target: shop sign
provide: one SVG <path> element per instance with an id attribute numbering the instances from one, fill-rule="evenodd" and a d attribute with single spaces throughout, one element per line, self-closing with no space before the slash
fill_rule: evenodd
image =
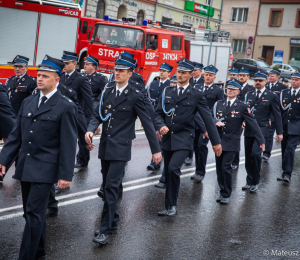
<path id="1" fill-rule="evenodd" d="M 300 39 L 298 38 L 291 38 L 290 41 L 290 45 L 300 45 Z"/>
<path id="2" fill-rule="evenodd" d="M 214 16 L 214 8 L 199 4 L 194 2 L 188 1 L 186 1 L 185 4 L 185 10 L 201 14 L 202 15 L 212 17 Z"/>

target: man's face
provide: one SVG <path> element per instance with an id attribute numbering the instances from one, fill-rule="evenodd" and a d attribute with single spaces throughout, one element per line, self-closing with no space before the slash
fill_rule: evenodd
<path id="1" fill-rule="evenodd" d="M 232 99 L 236 98 L 239 93 L 240 93 L 239 89 L 235 89 L 227 88 L 227 94 L 228 98 Z"/>
<path id="2" fill-rule="evenodd" d="M 28 68 L 27 66 L 23 65 L 14 65 L 14 71 L 16 76 L 19 77 L 26 73 Z"/>
<path id="3" fill-rule="evenodd" d="M 212 73 L 206 72 L 205 71 L 204 77 L 204 81 L 206 85 L 211 85 L 214 81 L 216 77 L 216 75 Z"/>
<path id="4" fill-rule="evenodd" d="M 155 38 L 156 37 L 152 35 L 151 37 L 150 35 L 150 42 L 152 42 Z"/>
<path id="5" fill-rule="evenodd" d="M 277 82 L 280 76 L 276 74 L 269 74 L 268 78 L 270 83 L 274 83 Z"/>
<path id="6" fill-rule="evenodd" d="M 283 81 L 282 83 L 287 86 L 288 89 L 289 86 L 289 82 L 287 82 Z"/>
<path id="7" fill-rule="evenodd" d="M 126 81 L 127 83 L 132 74 L 132 72 L 131 72 L 127 69 L 115 69 L 115 82 L 121 84 L 125 83 Z"/>
<path id="8" fill-rule="evenodd" d="M 230 80 L 234 79 L 238 79 L 238 74 L 231 74 L 230 72 L 229 76 Z"/>
<path id="9" fill-rule="evenodd" d="M 176 86 L 177 84 L 177 82 L 170 82 L 170 86 Z"/>
<path id="10" fill-rule="evenodd" d="M 96 68 L 96 66 L 91 63 L 84 63 L 84 72 L 88 75 L 89 75 L 95 72 Z"/>
<path id="11" fill-rule="evenodd" d="M 177 70 L 176 76 L 177 74 L 177 79 L 178 83 L 183 84 L 187 84 L 189 80 L 191 77 L 191 73 L 192 72 L 188 71 Z"/>
<path id="12" fill-rule="evenodd" d="M 200 69 L 197 69 L 193 70 L 193 74 L 192 72 L 193 77 L 197 79 L 201 76 L 202 72 L 202 70 Z"/>
<path id="13" fill-rule="evenodd" d="M 300 86 L 300 79 L 298 78 L 296 78 L 292 77 L 291 80 L 291 87 L 294 89 L 298 89 Z"/>
<path id="14" fill-rule="evenodd" d="M 57 73 L 48 71 L 38 71 L 37 78 L 37 85 L 40 90 L 47 93 L 54 89 L 54 88 L 59 81 L 60 78 L 59 77 Z"/>
<path id="15" fill-rule="evenodd" d="M 65 72 L 69 74 L 70 73 L 74 71 L 77 63 L 76 61 L 71 61 L 67 62 L 64 62 L 65 65 L 64 70 Z"/>
<path id="16" fill-rule="evenodd" d="M 243 83 L 244 84 L 247 82 L 250 77 L 250 75 L 248 74 L 239 74 L 239 81 Z"/>
<path id="17" fill-rule="evenodd" d="M 266 80 L 258 79 L 254 79 L 255 88 L 258 90 L 259 90 L 263 89 L 266 83 Z"/>
<path id="18" fill-rule="evenodd" d="M 169 79 L 170 72 L 169 71 L 160 69 L 159 72 L 160 79 L 163 81 L 167 79 L 168 77 Z"/>

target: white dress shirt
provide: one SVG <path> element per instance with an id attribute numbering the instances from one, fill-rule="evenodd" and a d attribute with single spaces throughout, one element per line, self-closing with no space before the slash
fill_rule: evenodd
<path id="1" fill-rule="evenodd" d="M 181 93 L 184 93 L 185 89 L 189 86 L 189 82 L 187 85 L 183 86 L 183 92 Z M 180 88 L 177 84 L 178 88 L 178 96 L 180 92 Z"/>
<path id="2" fill-rule="evenodd" d="M 265 86 L 264 88 L 259 91 L 261 91 L 259 95 L 259 99 L 265 90 Z M 255 95 L 257 96 L 257 88 L 255 91 Z"/>
<path id="3" fill-rule="evenodd" d="M 116 85 L 116 97 L 117 95 L 117 94 L 118 89 L 120 93 L 119 96 L 120 96 L 124 90 L 128 85 L 127 83 L 124 87 L 120 88 L 119 89 Z"/>
<path id="4" fill-rule="evenodd" d="M 235 98 L 231 100 L 229 100 L 227 99 L 226 103 L 226 107 L 228 105 L 228 101 L 230 101 L 230 108 L 235 101 L 237 99 Z"/>
<path id="5" fill-rule="evenodd" d="M 55 88 L 55 89 L 46 95 L 45 95 L 47 98 L 44 103 L 46 103 L 53 95 L 53 93 L 54 95 L 56 91 L 57 93 L 57 88 Z M 39 107 L 42 100 L 42 97 L 45 96 L 41 93 L 43 92 L 40 92 L 40 96 L 38 104 L 38 108 Z"/>

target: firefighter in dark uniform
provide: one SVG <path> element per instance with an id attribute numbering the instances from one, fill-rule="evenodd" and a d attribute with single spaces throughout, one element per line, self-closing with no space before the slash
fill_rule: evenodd
<path id="1" fill-rule="evenodd" d="M 177 82 L 177 77 L 175 73 L 171 78 L 170 81 L 170 86 L 176 86 L 178 81 Z"/>
<path id="2" fill-rule="evenodd" d="M 265 88 L 277 94 L 278 98 L 280 97 L 280 94 L 282 90 L 286 89 L 286 86 L 282 83 L 279 82 L 280 75 L 280 71 L 275 69 L 273 69 L 273 70 L 269 72 L 268 78 L 269 82 L 268 83 L 267 82 Z M 275 129 L 275 120 L 273 114 L 271 114 L 269 124 L 270 122 L 269 134 L 267 138 L 266 139 L 266 143 L 265 150 L 263 153 L 263 160 L 268 161 L 271 155 L 271 153 L 273 145 L 273 141 Z"/>
<path id="3" fill-rule="evenodd" d="M 238 79 L 239 77 L 239 71 L 240 70 L 233 68 L 228 71 L 229 79 L 226 83 L 226 87 L 228 85 L 229 81 L 231 81 L 233 79 Z"/>
<path id="4" fill-rule="evenodd" d="M 44 60 L 38 69 L 37 80 L 38 87 L 41 91 L 40 95 L 31 95 L 23 101 L 16 123 L 5 144 L 0 155 L 0 160 L 1 176 L 5 173 L 6 168 L 20 150 L 18 162 L 16 168 L 14 178 L 20 180 L 22 195 L 25 223 L 21 247 L 18 259 L 38 259 L 46 256 L 46 212 L 50 191 L 54 183 L 58 183 L 58 186 L 63 189 L 69 187 L 73 176 L 74 164 L 74 159 L 76 152 L 77 126 L 77 108 L 71 100 L 63 96 L 55 89 L 64 65 L 61 61 L 54 63 Z"/>
<path id="5" fill-rule="evenodd" d="M 144 88 L 145 88 L 145 84 L 142 76 L 138 73 L 134 71 L 129 81 L 131 82 L 132 81 L 136 83 L 138 83 Z M 122 51 L 121 54 L 123 55 L 131 58 L 134 59 L 134 54 L 126 51 Z M 138 66 L 138 64 L 136 64 L 136 69 Z"/>
<path id="6" fill-rule="evenodd" d="M 254 86 L 248 84 L 247 82 L 250 78 L 250 72 L 242 67 L 239 72 L 238 78 L 239 82 L 237 82 L 241 85 L 241 89 L 238 95 L 237 94 L 237 99 L 244 102 L 246 93 L 250 91 L 255 90 Z M 240 152 L 237 152 L 232 164 L 232 169 L 234 170 L 238 169 L 239 165 L 239 156 Z M 241 131 L 241 135 L 243 131 L 243 129 L 242 128 Z"/>
<path id="7" fill-rule="evenodd" d="M 280 98 L 280 103 L 282 112 L 283 126 L 283 140 L 281 144 L 282 154 L 282 166 L 283 172 L 281 177 L 277 178 L 278 181 L 283 181 L 290 184 L 294 164 L 295 152 L 299 140 L 300 134 L 300 72 L 294 72 L 291 77 L 291 88 L 289 89 L 282 90 Z"/>
<path id="8" fill-rule="evenodd" d="M 237 96 L 239 94 L 241 87 L 237 80 L 234 79 L 228 82 L 227 91 L 227 99 L 224 101 L 217 101 L 214 106 L 214 117 L 218 120 L 216 123 L 220 137 L 222 146 L 222 154 L 218 158 L 216 155 L 216 164 L 217 178 L 220 189 L 220 195 L 216 201 L 222 204 L 228 204 L 232 189 L 232 169 L 231 165 L 236 153 L 240 150 L 240 146 L 241 128 L 244 121 L 251 129 L 258 144 L 263 148 L 264 144 L 264 138 L 260 129 L 250 110 L 248 105 L 238 99 Z"/>
<path id="9" fill-rule="evenodd" d="M 17 55 L 13 60 L 12 62 L 7 62 L 10 64 L 14 64 L 14 69 L 15 75 L 9 78 L 6 82 L 6 86 L 11 104 L 15 114 L 17 116 L 20 109 L 22 103 L 24 99 L 31 95 L 33 90 L 37 87 L 35 78 L 27 74 L 28 64 L 29 58 L 19 55 Z"/>
<path id="10" fill-rule="evenodd" d="M 184 58 L 178 63 L 177 72 L 177 78 L 178 84 L 174 87 L 166 87 L 160 98 L 159 104 L 156 109 L 155 117 L 157 126 L 160 130 L 160 134 L 163 135 L 162 144 L 162 148 L 164 156 L 164 163 L 166 182 L 165 205 L 165 209 L 157 214 L 160 216 L 173 216 L 177 215 L 177 200 L 179 192 L 181 171 L 180 170 L 190 150 L 192 150 L 195 135 L 194 124 L 194 118 L 198 110 L 204 122 L 208 131 L 215 152 L 219 157 L 222 151 L 216 127 L 213 120 L 212 113 L 208 106 L 203 94 L 201 91 L 191 86 L 189 82 L 194 67 L 194 63 Z"/>
<path id="11" fill-rule="evenodd" d="M 156 108 L 158 104 L 159 98 L 164 90 L 166 86 L 170 86 L 170 81 L 169 77 L 171 72 L 173 68 L 173 66 L 169 65 L 169 64 L 165 62 L 163 63 L 162 63 L 159 69 L 159 75 L 160 79 L 152 81 L 148 89 L 149 97 L 154 108 L 155 109 Z M 151 163 L 147 166 L 147 170 L 155 171 L 160 169 L 160 162 L 157 166 L 151 159 Z M 158 131 L 159 130 L 156 130 L 157 136 L 161 146 L 161 137 Z"/>
<path id="12" fill-rule="evenodd" d="M 65 64 L 64 71 L 61 76 L 60 81 L 63 85 L 73 89 L 77 93 L 77 98 L 85 114 L 87 125 L 89 121 L 93 111 L 93 93 L 87 77 L 83 74 L 77 72 L 76 66 L 78 59 L 78 54 L 73 52 L 64 51 L 63 53 L 62 60 Z M 88 165 L 89 159 L 89 153 L 84 144 L 78 141 L 79 149 L 78 153 L 76 157 L 78 162 L 75 164 L 75 168 L 81 169 L 85 169 Z"/>
<path id="13" fill-rule="evenodd" d="M 117 83 L 105 88 L 101 95 L 100 103 L 95 110 L 88 127 L 88 131 L 85 136 L 88 144 L 90 144 L 95 131 L 100 124 L 103 123 L 103 129 L 100 141 L 98 158 L 101 159 L 101 165 L 103 177 L 104 189 L 104 204 L 101 222 L 100 230 L 96 232 L 96 236 L 93 241 L 100 244 L 106 244 L 110 233 L 116 233 L 119 217 L 117 207 L 117 203 L 119 187 L 122 181 L 123 173 L 126 162 L 131 159 L 131 146 L 133 137 L 135 130 L 135 122 L 138 115 L 142 123 L 153 155 L 153 159 L 157 164 L 162 158 L 154 127 L 150 117 L 145 107 L 143 94 L 132 84 L 129 83 L 129 79 L 136 64 L 136 60 L 120 54 L 115 63 L 115 82 Z"/>
<path id="14" fill-rule="evenodd" d="M 291 87 L 289 85 L 289 80 L 287 78 L 283 78 L 282 81 L 282 82 L 286 87 L 287 88 Z"/>
<path id="15" fill-rule="evenodd" d="M 207 102 L 207 104 L 211 111 L 212 116 L 213 115 L 212 110 L 215 103 L 219 100 L 224 100 L 224 93 L 223 89 L 216 85 L 214 83 L 218 69 L 214 65 L 210 65 L 204 68 L 205 72 L 204 77 L 204 85 L 196 84 L 194 87 L 199 89 L 204 96 Z M 190 178 L 195 180 L 196 182 L 200 182 L 204 179 L 205 175 L 205 171 L 207 160 L 208 150 L 207 146 L 209 139 L 205 136 L 203 139 L 203 132 L 202 130 L 198 139 L 198 143 L 197 147 L 198 155 L 196 161 L 196 173 Z"/>
<path id="16" fill-rule="evenodd" d="M 276 141 L 281 142 L 283 137 L 282 122 L 279 104 L 279 100 L 276 94 L 268 90 L 265 86 L 267 78 L 267 75 L 258 71 L 254 76 L 255 90 L 247 93 L 245 98 L 245 102 L 250 105 L 250 109 L 260 128 L 262 132 L 265 139 L 265 141 L 269 133 L 269 122 L 270 114 L 273 113 L 275 121 L 275 126 L 277 134 Z M 242 190 L 250 190 L 251 193 L 256 193 L 260 179 L 260 173 L 262 157 L 261 155 L 262 151 L 260 144 L 256 141 L 255 137 L 255 133 L 252 132 L 250 127 L 247 123 L 244 130 L 245 158 L 245 167 L 247 172 L 246 185 L 242 187 Z"/>
<path id="17" fill-rule="evenodd" d="M 189 84 L 193 86 L 197 84 L 202 85 L 204 84 L 204 79 L 202 75 L 203 65 L 203 64 L 195 62 L 194 61 L 195 66 L 193 71 L 191 79 L 189 80 Z M 193 156 L 193 151 L 192 149 L 189 153 L 188 157 L 186 158 L 185 163 L 186 165 L 190 165 L 192 164 Z M 196 138 L 195 139 L 196 141 Z M 196 146 L 197 148 L 197 145 Z"/>

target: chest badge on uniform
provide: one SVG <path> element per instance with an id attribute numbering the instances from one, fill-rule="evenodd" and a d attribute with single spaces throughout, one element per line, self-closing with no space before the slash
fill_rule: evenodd
<path id="1" fill-rule="evenodd" d="M 91 79 L 89 79 L 89 82 L 91 82 Z"/>
<path id="2" fill-rule="evenodd" d="M 267 95 L 266 91 L 264 94 L 265 95 Z"/>
<path id="3" fill-rule="evenodd" d="M 236 102 L 235 104 L 234 102 L 234 106 L 237 106 Z"/>
<path id="4" fill-rule="evenodd" d="M 108 105 L 108 109 L 112 108 L 111 107 L 111 105 Z M 106 111 L 107 111 L 107 110 L 106 109 Z"/>
<path id="5" fill-rule="evenodd" d="M 108 110 L 103 111 L 107 114 Z"/>

